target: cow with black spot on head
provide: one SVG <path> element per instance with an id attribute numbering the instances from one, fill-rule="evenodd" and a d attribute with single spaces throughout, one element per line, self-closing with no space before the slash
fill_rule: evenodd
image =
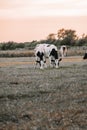
<path id="1" fill-rule="evenodd" d="M 50 66 L 57 68 L 58 68 L 59 64 L 59 63 L 62 59 L 58 57 L 57 47 L 56 46 L 52 44 L 48 44 L 44 43 L 45 44 L 38 44 L 35 49 L 36 64 L 36 66 L 39 62 L 40 68 L 41 69 L 42 69 L 46 67 L 47 67 L 46 60 L 46 58 L 49 58 Z"/>

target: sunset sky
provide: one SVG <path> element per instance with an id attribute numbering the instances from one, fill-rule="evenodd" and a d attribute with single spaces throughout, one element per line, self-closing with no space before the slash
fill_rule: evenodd
<path id="1" fill-rule="evenodd" d="M 0 0 L 0 42 L 14 41 L 17 42 L 26 42 L 34 40 L 39 40 L 46 39 L 47 36 L 51 33 L 57 33 L 59 29 L 63 28 L 67 29 L 71 29 L 76 30 L 78 36 L 82 35 L 83 33 L 87 34 L 87 0 Z"/>

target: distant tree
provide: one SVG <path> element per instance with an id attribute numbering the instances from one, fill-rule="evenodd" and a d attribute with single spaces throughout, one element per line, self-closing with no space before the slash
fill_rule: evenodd
<path id="1" fill-rule="evenodd" d="M 47 36 L 47 40 L 55 40 L 56 39 L 55 36 L 57 34 L 52 33 Z"/>
<path id="2" fill-rule="evenodd" d="M 79 46 L 87 45 L 87 35 L 83 34 L 82 33 L 82 37 L 78 39 L 76 45 Z"/>
<path id="3" fill-rule="evenodd" d="M 58 31 L 57 36 L 59 40 L 63 40 L 65 37 L 65 29 L 63 28 L 59 30 Z"/>
<path id="4" fill-rule="evenodd" d="M 66 30 L 63 28 L 59 30 L 57 34 L 58 39 L 61 41 L 61 44 L 72 45 L 74 45 L 77 38 L 76 31 L 75 30 L 67 29 Z"/>

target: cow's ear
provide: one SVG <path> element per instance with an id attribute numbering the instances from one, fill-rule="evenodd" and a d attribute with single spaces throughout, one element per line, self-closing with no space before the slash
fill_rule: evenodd
<path id="1" fill-rule="evenodd" d="M 58 60 L 61 61 L 63 59 L 61 58 Z"/>

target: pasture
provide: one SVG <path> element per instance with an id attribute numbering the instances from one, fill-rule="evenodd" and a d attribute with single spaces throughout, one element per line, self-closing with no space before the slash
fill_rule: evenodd
<path id="1" fill-rule="evenodd" d="M 83 60 L 81 56 L 76 56 L 70 57 L 71 56 L 64 58 L 60 63 L 60 65 L 58 69 L 49 67 L 43 70 L 40 70 L 38 66 L 35 70 L 34 66 L 34 57 L 30 57 L 10 58 L 0 58 L 0 130 L 87 130 L 87 60 Z"/>

